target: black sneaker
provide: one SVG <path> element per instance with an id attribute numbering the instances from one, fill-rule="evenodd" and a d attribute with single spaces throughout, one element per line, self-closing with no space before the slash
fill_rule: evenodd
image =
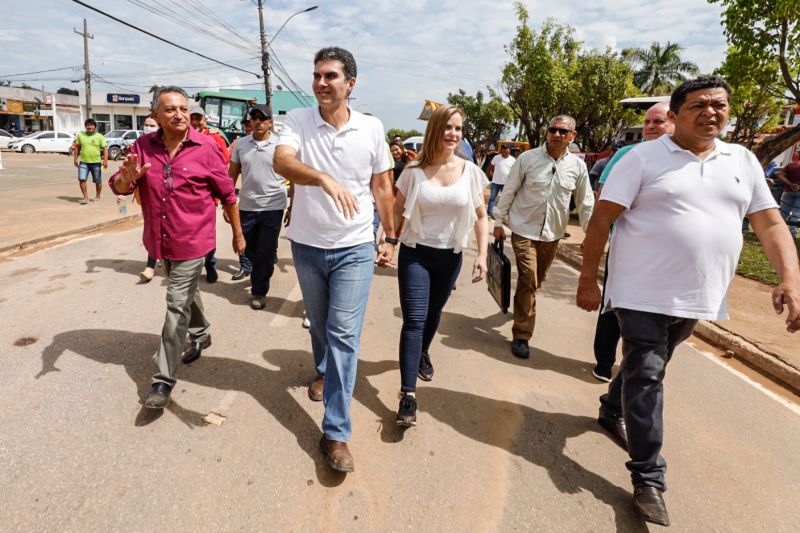
<path id="1" fill-rule="evenodd" d="M 434 369 L 431 362 L 429 354 L 426 352 L 422 352 L 419 365 L 418 374 L 419 378 L 424 381 L 431 381 L 434 373 Z"/>
<path id="2" fill-rule="evenodd" d="M 527 359 L 529 356 L 529 350 L 528 341 L 520 339 L 514 339 L 511 344 L 511 351 L 513 355 L 519 358 Z"/>
<path id="3" fill-rule="evenodd" d="M 596 365 L 591 374 L 599 381 L 606 383 L 610 383 L 612 379 L 612 369 Z"/>
<path id="4" fill-rule="evenodd" d="M 404 393 L 400 401 L 399 407 L 396 418 L 397 426 L 408 427 L 416 426 L 416 415 L 417 403 L 415 397 Z"/>

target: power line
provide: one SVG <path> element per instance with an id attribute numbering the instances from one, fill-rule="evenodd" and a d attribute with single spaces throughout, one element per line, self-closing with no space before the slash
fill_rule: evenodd
<path id="1" fill-rule="evenodd" d="M 42 73 L 53 72 L 72 69 L 78 69 L 82 67 L 79 64 L 78 66 L 74 66 L 58 68 L 29 72 L 14 74 L 6 74 L 0 75 L 0 78 L 13 77 L 27 75 L 39 74 Z"/>
<path id="2" fill-rule="evenodd" d="M 182 46 L 122 20 L 116 17 L 87 4 L 79 0 L 71 0 L 74 2 L 124 25 L 136 30 L 175 47 L 208 60 L 239 71 L 254 75 L 258 78 L 263 77 L 260 74 L 233 66 Z"/>

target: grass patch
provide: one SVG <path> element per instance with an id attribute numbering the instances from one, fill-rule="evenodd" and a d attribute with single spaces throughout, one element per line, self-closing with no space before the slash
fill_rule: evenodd
<path id="1" fill-rule="evenodd" d="M 754 233 L 749 233 L 744 236 L 743 246 L 737 269 L 737 274 L 773 287 L 778 285 L 779 279 L 764 253 L 760 243 Z M 799 244 L 795 241 L 796 246 Z"/>

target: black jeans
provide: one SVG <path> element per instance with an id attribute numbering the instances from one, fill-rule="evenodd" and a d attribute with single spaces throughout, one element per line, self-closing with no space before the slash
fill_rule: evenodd
<path id="1" fill-rule="evenodd" d="M 271 210 L 267 211 L 240 211 L 240 220 L 246 243 L 246 254 L 252 263 L 251 278 L 251 293 L 253 297 L 264 297 L 268 293 L 270 279 L 274 271 L 274 260 L 277 254 L 278 242 L 283 216 L 283 210 Z"/>
<path id="2" fill-rule="evenodd" d="M 597 366 L 601 373 L 610 375 L 616 359 L 617 346 L 620 339 L 620 331 L 618 319 L 614 312 L 606 312 L 601 305 L 597 322 L 593 348 Z M 603 282 L 602 301 L 605 302 L 605 292 L 608 273 L 608 256 L 606 256 L 605 266 L 606 276 Z"/>
<path id="3" fill-rule="evenodd" d="M 415 249 L 403 244 L 400 248 L 398 263 L 398 281 L 403 322 L 400 339 L 399 356 L 401 372 L 401 391 L 406 392 L 415 392 L 421 353 L 428 350 L 438 327 L 442 310 L 451 293 L 462 264 L 462 253 L 453 253 L 453 249 L 439 249 L 417 244 Z"/>
<path id="4" fill-rule="evenodd" d="M 601 413 L 607 416 L 624 418 L 627 429 L 629 455 L 631 460 L 626 463 L 634 486 L 651 486 L 666 491 L 665 475 L 667 463 L 660 454 L 663 442 L 663 382 L 667 365 L 676 347 L 691 335 L 698 320 L 674 317 L 660 314 L 616 308 L 623 342 L 623 359 L 618 373 L 611 383 L 607 394 L 601 396 Z"/>

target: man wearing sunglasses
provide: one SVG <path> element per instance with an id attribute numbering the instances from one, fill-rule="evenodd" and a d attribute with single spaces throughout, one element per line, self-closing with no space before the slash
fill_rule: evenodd
<path id="1" fill-rule="evenodd" d="M 234 253 L 244 253 L 245 243 L 241 230 L 233 183 L 228 175 L 223 155 L 214 141 L 191 128 L 188 98 L 184 90 L 174 86 L 165 86 L 156 91 L 153 102 L 155 117 L 161 128 L 158 132 L 143 135 L 137 140 L 117 173 L 110 178 L 109 184 L 114 194 L 128 195 L 138 189 L 144 219 L 143 242 L 149 257 L 162 259 L 168 276 L 167 311 L 156 360 L 159 370 L 153 377 L 151 389 L 144 406 L 151 409 L 163 409 L 168 405 L 170 394 L 176 382 L 175 373 L 187 332 L 192 343 L 183 357 L 183 363 L 193 362 L 211 344 L 210 325 L 205 316 L 198 286 L 206 255 L 216 247 L 216 199 L 220 199 L 232 228 Z"/>
<path id="2" fill-rule="evenodd" d="M 502 221 L 507 217 L 512 234 L 511 239 L 517 265 L 518 279 L 513 306 L 514 318 L 511 349 L 513 355 L 520 358 L 529 358 L 529 341 L 533 334 L 536 315 L 535 299 L 536 295 L 556 254 L 559 240 L 564 236 L 570 213 L 570 197 L 574 195 L 582 227 L 586 230 L 594 203 L 594 196 L 591 188 L 585 163 L 568 149 L 575 136 L 575 120 L 570 116 L 558 115 L 549 122 L 545 145 L 521 154 L 510 170 L 503 190 L 493 210 L 495 222 L 494 235 L 496 239 L 506 239 Z"/>
<path id="3" fill-rule="evenodd" d="M 270 132 L 273 122 L 267 106 L 260 104 L 255 104 L 250 107 L 248 115 L 252 129 L 252 133 L 235 141 L 228 173 L 235 183 L 241 173 L 242 179 L 239 201 L 241 223 L 246 241 L 246 254 L 252 265 L 251 278 L 251 298 L 250 307 L 255 310 L 263 309 L 265 305 L 265 297 L 269 290 L 270 279 L 274 271 L 274 261 L 276 256 L 282 219 L 287 203 L 287 191 L 284 178 L 274 172 L 273 161 L 276 143 Z"/>

